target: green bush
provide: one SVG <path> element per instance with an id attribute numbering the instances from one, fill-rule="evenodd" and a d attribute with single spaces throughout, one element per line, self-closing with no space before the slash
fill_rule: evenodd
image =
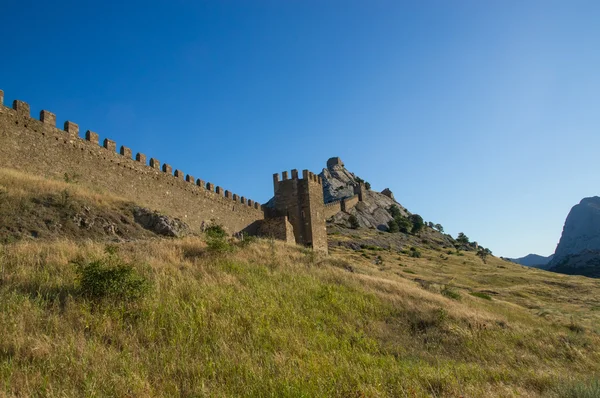
<path id="1" fill-rule="evenodd" d="M 410 256 L 414 258 L 419 258 L 421 257 L 421 253 L 417 248 L 413 247 L 411 247 L 410 250 Z"/>
<path id="2" fill-rule="evenodd" d="M 207 249 L 209 253 L 216 254 L 222 254 L 231 251 L 232 247 L 227 240 L 228 234 L 220 224 L 214 224 L 206 228 L 205 232 L 205 237 L 207 245 Z"/>
<path id="3" fill-rule="evenodd" d="M 96 300 L 107 299 L 111 299 L 119 301 L 133 301 L 141 298 L 149 291 L 150 283 L 144 276 L 140 275 L 134 267 L 128 264 L 123 263 L 118 257 L 110 255 L 108 257 L 88 262 L 80 262 L 76 264 L 79 284 L 79 289 L 82 296 Z"/>
<path id="4" fill-rule="evenodd" d="M 388 222 L 388 232 L 391 233 L 396 233 L 400 231 L 398 224 L 394 219 L 393 219 Z"/>
<path id="5" fill-rule="evenodd" d="M 410 222 L 412 225 L 411 230 L 410 228 L 411 233 L 416 234 L 420 232 L 423 228 L 425 224 L 421 216 L 417 214 L 411 214 L 409 218 Z"/>
<path id="6" fill-rule="evenodd" d="M 210 226 L 206 228 L 205 233 L 206 237 L 209 238 L 223 238 L 223 239 L 227 237 L 227 233 L 221 225 L 216 224 Z"/>

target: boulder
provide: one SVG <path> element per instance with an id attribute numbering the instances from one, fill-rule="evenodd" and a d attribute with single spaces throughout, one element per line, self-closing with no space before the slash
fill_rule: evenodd
<path id="1" fill-rule="evenodd" d="M 159 235 L 171 237 L 179 237 L 187 235 L 189 232 L 189 226 L 181 220 L 163 215 L 155 211 L 152 211 L 146 208 L 136 207 L 133 212 L 134 220 L 144 228 Z"/>

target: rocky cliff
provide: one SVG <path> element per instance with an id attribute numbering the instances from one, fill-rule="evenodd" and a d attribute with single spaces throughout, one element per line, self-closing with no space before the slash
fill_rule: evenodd
<path id="1" fill-rule="evenodd" d="M 600 197 L 596 196 L 585 198 L 571 209 L 566 219 L 561 238 L 553 258 L 549 265 L 551 270 L 570 273 L 577 273 L 587 275 L 596 274 L 600 273 Z"/>

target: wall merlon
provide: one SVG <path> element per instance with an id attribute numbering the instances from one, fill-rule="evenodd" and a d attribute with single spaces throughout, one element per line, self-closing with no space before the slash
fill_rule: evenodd
<path id="1" fill-rule="evenodd" d="M 1 89 L 0 91 L 0 106 L 3 106 L 4 97 L 4 93 Z"/>
<path id="2" fill-rule="evenodd" d="M 103 147 L 108 150 L 112 152 L 116 152 L 116 142 L 107 138 L 103 140 Z"/>
<path id="3" fill-rule="evenodd" d="M 224 191 L 222 187 L 218 186 L 215 188 L 216 190 L 217 195 L 222 196 L 224 195 Z"/>
<path id="4" fill-rule="evenodd" d="M 193 183 L 195 182 L 195 178 L 192 176 L 188 174 L 187 176 L 186 174 L 185 180 L 186 182 Z"/>
<path id="5" fill-rule="evenodd" d="M 99 144 L 99 135 L 96 133 L 89 130 L 87 130 L 85 136 L 86 141 L 88 141 L 92 143 Z"/>
<path id="6" fill-rule="evenodd" d="M 79 127 L 77 124 L 70 121 L 65 121 L 64 126 L 64 131 L 71 135 L 76 136 L 80 135 L 79 134 Z"/>
<path id="7" fill-rule="evenodd" d="M 168 164 L 164 163 L 162 167 L 162 171 L 167 174 L 172 175 L 172 167 Z"/>
<path id="8" fill-rule="evenodd" d="M 40 121 L 45 124 L 49 125 L 53 127 L 56 127 L 56 115 L 53 113 L 46 110 L 42 110 L 41 112 L 40 110 Z"/>
<path id="9" fill-rule="evenodd" d="M 298 179 L 298 170 L 296 169 L 292 169 L 291 172 L 291 178 L 294 179 Z"/>
<path id="10" fill-rule="evenodd" d="M 197 179 L 196 181 L 196 185 L 204 189 L 206 188 L 205 181 L 200 179 Z"/>
<path id="11" fill-rule="evenodd" d="M 146 155 L 142 153 L 138 153 L 136 154 L 136 158 L 135 160 L 141 163 L 146 164 Z"/>
<path id="12" fill-rule="evenodd" d="M 283 171 L 282 174 L 282 181 L 284 181 L 288 180 L 288 173 L 287 171 Z"/>
<path id="13" fill-rule="evenodd" d="M 254 200 L 248 199 L 248 206 L 252 207 L 254 202 L 252 201 Z"/>
<path id="14" fill-rule="evenodd" d="M 254 208 L 257 209 L 261 210 L 259 209 L 261 209 L 261 204 L 257 202 L 254 203 Z"/>
<path id="15" fill-rule="evenodd" d="M 227 190 L 225 192 L 225 197 L 229 199 L 233 199 L 233 195 L 231 191 Z"/>
<path id="16" fill-rule="evenodd" d="M 207 182 L 206 185 L 206 189 L 209 191 L 214 193 L 215 189 L 215 187 L 213 183 Z"/>
<path id="17" fill-rule="evenodd" d="M 174 176 L 179 179 L 184 180 L 184 174 L 181 170 L 177 169 L 176 169 L 174 173 Z"/>
<path id="18" fill-rule="evenodd" d="M 239 195 L 235 194 L 233 194 L 233 199 L 235 202 L 239 202 Z"/>
<path id="19" fill-rule="evenodd" d="M 23 116 L 30 117 L 30 107 L 28 103 L 18 100 L 14 100 L 13 103 L 13 108 L 17 113 L 18 115 Z"/>
<path id="20" fill-rule="evenodd" d="M 119 153 L 123 156 L 129 159 L 132 159 L 132 151 L 130 148 L 123 146 L 120 147 L 120 151 Z"/>
<path id="21" fill-rule="evenodd" d="M 160 170 L 160 162 L 158 159 L 154 158 L 150 158 L 149 165 L 151 168 L 155 169 Z"/>
<path id="22" fill-rule="evenodd" d="M 240 199 L 240 203 L 245 204 L 246 204 L 246 199 L 243 195 Z"/>
<path id="23" fill-rule="evenodd" d="M 306 169 L 305 168 L 302 172 L 303 179 L 308 179 L 309 177 L 309 171 Z"/>

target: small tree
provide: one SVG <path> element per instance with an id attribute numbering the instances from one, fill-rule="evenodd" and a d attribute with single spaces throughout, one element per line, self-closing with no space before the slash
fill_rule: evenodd
<path id="1" fill-rule="evenodd" d="M 369 182 L 365 182 L 365 187 L 367 190 L 371 190 L 371 184 Z"/>
<path id="2" fill-rule="evenodd" d="M 482 259 L 483 263 L 486 263 L 487 256 L 492 254 L 492 252 L 490 249 L 486 248 L 480 247 L 477 253 L 478 256 Z"/>
<path id="3" fill-rule="evenodd" d="M 440 232 L 440 233 L 444 233 L 444 229 L 442 225 L 438 223 L 439 224 L 435 224 L 434 228 Z"/>
<path id="4" fill-rule="evenodd" d="M 463 244 L 469 244 L 469 239 L 463 232 L 459 232 L 458 237 L 457 235 L 456 241 Z"/>
<path id="5" fill-rule="evenodd" d="M 388 222 L 388 232 L 392 233 L 396 233 L 401 231 L 400 230 L 398 223 L 397 224 L 396 220 L 393 219 Z"/>
<path id="6" fill-rule="evenodd" d="M 358 229 L 360 226 L 359 222 L 356 216 L 351 214 L 348 220 L 352 229 Z"/>
<path id="7" fill-rule="evenodd" d="M 402 216 L 400 210 L 396 204 L 392 205 L 388 208 L 388 211 L 393 218 L 395 219 L 400 216 Z"/>
<path id="8" fill-rule="evenodd" d="M 411 233 L 416 234 L 422 230 L 424 226 L 424 224 L 423 220 L 421 216 L 417 214 L 412 214 L 410 217 L 410 221 L 412 224 Z"/>
<path id="9" fill-rule="evenodd" d="M 433 229 L 434 228 L 434 224 L 433 222 L 429 222 L 427 223 L 428 227 Z"/>
<path id="10" fill-rule="evenodd" d="M 413 226 L 411 222 L 408 218 L 401 216 L 399 216 L 394 219 L 397 223 L 401 232 L 405 233 L 409 233 L 412 229 Z"/>

